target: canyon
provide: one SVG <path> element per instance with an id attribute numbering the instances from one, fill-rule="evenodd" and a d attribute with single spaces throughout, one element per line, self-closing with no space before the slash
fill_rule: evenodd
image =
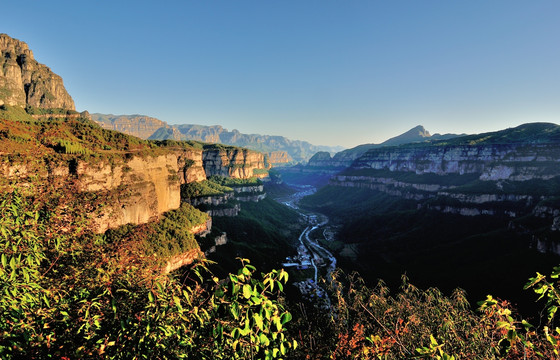
<path id="1" fill-rule="evenodd" d="M 492 133 L 467 136 L 457 136 L 443 140 L 371 148 L 352 160 L 338 154 L 331 158 L 329 154 L 324 152 L 315 154 L 304 171 L 330 175 L 329 184 L 333 186 L 371 189 L 404 199 L 418 201 L 418 207 L 466 216 L 488 215 L 512 218 L 536 214 L 540 217 L 548 219 L 551 230 L 557 230 L 560 192 L 555 186 L 560 178 L 560 144 L 558 140 L 560 127 L 554 124 L 534 123 Z M 549 203 L 545 212 L 536 210 L 543 202 Z M 348 162 L 339 159 L 347 159 L 351 165 L 345 166 Z"/>

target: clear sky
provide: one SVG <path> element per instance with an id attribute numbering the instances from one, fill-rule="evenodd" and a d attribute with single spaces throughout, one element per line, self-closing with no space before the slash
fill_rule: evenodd
<path id="1" fill-rule="evenodd" d="M 121 1 L 29 1 L 3 1 L 1 9 L 0 31 L 28 43 L 38 61 L 47 65 L 62 77 L 79 110 L 118 114 L 145 114 L 172 123 L 217 124 L 246 133 L 280 135 L 321 145 L 339 145 L 350 147 L 364 143 L 378 143 L 420 124 L 432 133 L 475 133 L 498 130 L 528 122 L 542 121 L 560 123 L 560 0 L 471 0 L 467 1 L 431 0 L 335 0 L 251 1 L 247 0 Z"/>

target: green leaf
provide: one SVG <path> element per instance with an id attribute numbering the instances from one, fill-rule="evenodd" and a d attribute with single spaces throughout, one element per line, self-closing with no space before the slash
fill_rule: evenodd
<path id="1" fill-rule="evenodd" d="M 292 315 L 288 312 L 286 312 L 281 315 L 281 321 L 282 325 L 283 325 L 292 320 Z"/>
<path id="2" fill-rule="evenodd" d="M 249 299 L 250 298 L 252 294 L 252 290 L 250 285 L 249 284 L 245 284 L 243 287 L 243 296 L 247 299 Z"/>
<path id="3" fill-rule="evenodd" d="M 150 302 L 153 303 L 155 301 L 153 293 L 150 291 L 149 290 L 148 297 Z"/>
<path id="4" fill-rule="evenodd" d="M 263 319 L 261 315 L 257 313 L 256 312 L 253 316 L 253 320 L 254 320 L 257 326 L 260 330 L 264 330 L 263 321 Z"/>
<path id="5" fill-rule="evenodd" d="M 246 317 L 245 323 L 245 327 L 240 332 L 242 336 L 246 336 L 250 331 L 249 323 L 249 319 L 247 318 Z"/>
<path id="6" fill-rule="evenodd" d="M 236 320 L 239 319 L 239 307 L 237 303 L 233 303 L 231 307 L 230 306 L 230 311 L 232 315 L 233 315 Z"/>
<path id="7" fill-rule="evenodd" d="M 271 343 L 270 342 L 267 336 L 263 333 L 262 332 L 259 336 L 259 340 L 262 345 L 267 346 Z"/>
<path id="8" fill-rule="evenodd" d="M 524 287 L 525 290 L 539 282 L 545 278 L 545 276 L 537 272 L 537 276 L 533 278 L 530 278 L 529 281 Z"/>

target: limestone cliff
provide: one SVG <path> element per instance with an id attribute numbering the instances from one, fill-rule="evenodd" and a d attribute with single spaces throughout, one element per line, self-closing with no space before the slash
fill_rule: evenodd
<path id="1" fill-rule="evenodd" d="M 549 178 L 560 174 L 560 167 L 550 166 L 559 162 L 560 144 L 536 144 L 529 146 L 525 144 L 489 144 L 487 145 L 468 145 L 421 147 L 410 146 L 406 148 L 391 148 L 370 150 L 352 164 L 352 168 L 387 169 L 391 171 L 405 171 L 420 174 L 432 173 L 437 174 L 480 174 L 480 180 L 528 180 L 534 178 Z"/>
<path id="2" fill-rule="evenodd" d="M 541 201 L 552 199 L 560 195 L 560 190 L 557 185 L 560 180 L 560 144 L 557 140 L 560 136 L 560 126 L 552 124 L 527 124 L 517 128 L 430 144 L 410 144 L 405 146 L 371 149 L 354 161 L 351 167 L 332 177 L 330 183 L 338 186 L 367 188 L 384 192 L 391 195 L 419 201 L 436 198 L 426 207 L 444 212 L 469 216 L 480 215 L 497 215 L 509 217 L 535 213 L 534 207 Z M 555 223 L 555 211 L 539 212 L 546 215 Z"/>
<path id="3" fill-rule="evenodd" d="M 268 167 L 263 154 L 245 149 L 230 147 L 214 147 L 203 150 L 203 165 L 207 177 L 214 175 L 234 178 L 245 179 L 253 177 L 255 169 L 267 169 Z"/>
<path id="4" fill-rule="evenodd" d="M 144 139 L 148 139 L 153 134 L 160 128 L 169 128 L 167 123 L 156 118 L 150 117 L 143 115 L 118 115 L 93 113 L 91 116 L 92 120 L 101 126 L 106 129 L 119 131 L 131 135 Z"/>
<path id="5" fill-rule="evenodd" d="M 202 156 L 200 151 L 175 151 L 168 154 L 154 157 L 146 157 L 134 156 L 125 161 L 101 162 L 95 163 L 83 161 L 74 161 L 65 166 L 61 166 L 51 169 L 49 176 L 55 181 L 60 181 L 65 178 L 72 177 L 78 181 L 81 191 L 104 194 L 108 202 L 93 215 L 94 228 L 98 232 L 102 232 L 109 228 L 114 228 L 128 223 L 141 224 L 157 218 L 163 213 L 170 210 L 177 209 L 180 205 L 180 184 L 195 179 L 199 179 L 205 175 L 203 171 L 194 172 L 192 163 L 184 160 L 191 157 Z"/>
<path id="6" fill-rule="evenodd" d="M 269 153 L 268 154 L 268 162 L 269 162 L 271 166 L 276 167 L 274 166 L 279 166 L 291 163 L 293 160 L 290 156 L 286 151 L 273 151 Z"/>
<path id="7" fill-rule="evenodd" d="M 203 150 L 196 149 L 192 149 L 192 150 L 181 152 L 178 158 L 179 168 L 179 175 L 181 183 L 188 183 L 202 181 L 206 179 L 206 174 L 204 170 L 203 161 Z"/>
<path id="8" fill-rule="evenodd" d="M 23 178 L 31 175 L 49 179 L 54 183 L 65 184 L 65 179 L 73 179 L 78 182 L 81 191 L 103 194 L 108 200 L 104 207 L 94 215 L 95 231 L 100 232 L 129 223 L 137 224 L 144 223 L 159 217 L 164 212 L 178 208 L 181 201 L 180 188 L 181 184 L 206 180 L 207 176 L 218 175 L 228 177 L 245 179 L 253 176 L 253 169 L 264 169 L 264 154 L 238 148 L 223 149 L 219 148 L 199 149 L 170 150 L 166 155 L 152 156 L 135 156 L 131 154 L 119 160 L 90 162 L 75 158 L 65 163 L 52 164 L 36 169 L 24 164 L 11 164 L 7 162 L 0 164 L 0 171 L 4 178 Z M 258 201 L 264 197 L 262 185 L 236 188 L 238 193 L 243 192 L 241 201 Z M 200 204 L 206 203 L 203 199 Z M 210 202 L 216 201 L 210 198 Z"/>
<path id="9" fill-rule="evenodd" d="M 3 104 L 24 106 L 29 105 L 34 107 L 47 109 L 54 108 L 59 108 L 75 110 L 74 102 L 66 90 L 63 84 L 62 78 L 54 73 L 46 66 L 37 62 L 27 44 L 11 37 L 5 34 L 0 34 L 0 61 L 2 65 L 0 69 L 0 105 Z"/>

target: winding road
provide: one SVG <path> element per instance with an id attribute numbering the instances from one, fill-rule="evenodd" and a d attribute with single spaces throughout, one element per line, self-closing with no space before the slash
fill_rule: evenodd
<path id="1" fill-rule="evenodd" d="M 312 279 L 310 278 L 295 284 L 299 288 L 303 295 L 315 294 L 328 302 L 328 297 L 324 296 L 324 289 L 320 288 L 318 281 L 320 269 L 324 268 L 326 280 L 330 279 L 330 274 L 335 270 L 337 261 L 331 252 L 322 246 L 309 235 L 313 232 L 328 225 L 329 219 L 324 215 L 310 212 L 304 213 L 299 209 L 298 202 L 302 197 L 313 194 L 316 190 L 314 187 L 306 186 L 298 186 L 298 191 L 287 198 L 277 200 L 299 212 L 302 217 L 308 222 L 308 226 L 303 230 L 298 239 L 300 244 L 297 249 L 298 253 L 296 260 L 289 258 L 282 266 L 289 267 L 296 266 L 304 269 L 308 266 L 312 266 L 314 270 L 314 275 Z M 325 237 L 325 231 L 321 232 Z M 326 306 L 331 306 L 329 302 Z"/>

